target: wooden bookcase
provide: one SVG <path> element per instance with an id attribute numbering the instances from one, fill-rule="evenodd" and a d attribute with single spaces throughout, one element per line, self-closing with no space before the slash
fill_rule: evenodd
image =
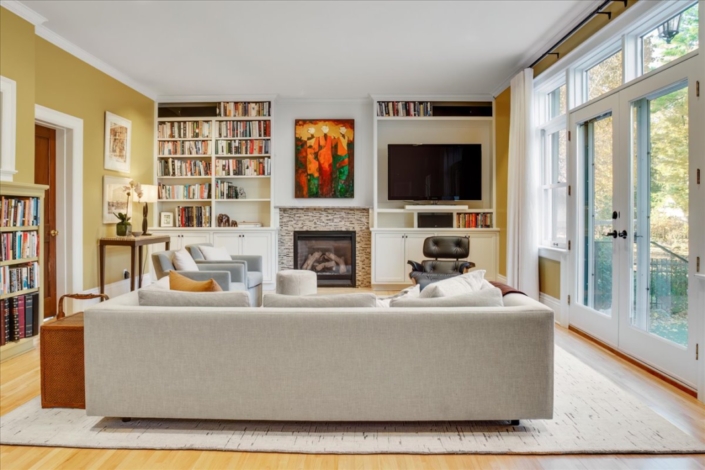
<path id="1" fill-rule="evenodd" d="M 31 263 L 36 263 L 36 268 L 39 280 L 38 285 L 32 288 L 9 292 L 4 284 L 0 290 L 0 301 L 11 300 L 27 294 L 38 294 L 38 304 L 34 309 L 33 315 L 34 333 L 30 336 L 15 341 L 11 341 L 0 347 L 0 362 L 23 353 L 35 347 L 38 337 L 44 310 L 43 273 L 44 261 L 44 227 L 43 216 L 45 192 L 49 186 L 22 183 L 2 182 L 0 186 L 0 197 L 24 200 L 30 200 L 34 198 L 38 199 L 37 212 L 37 222 L 33 225 L 26 225 L 21 222 L 14 223 L 9 219 L 10 215 L 0 207 L 0 235 L 5 236 L 9 234 L 36 233 L 37 256 L 26 257 L 17 259 L 11 259 L 7 256 L 3 256 L 0 260 L 0 269 L 10 269 Z M 3 284 L 10 281 L 3 275 Z M 1 330 L 0 335 L 5 333 Z"/>

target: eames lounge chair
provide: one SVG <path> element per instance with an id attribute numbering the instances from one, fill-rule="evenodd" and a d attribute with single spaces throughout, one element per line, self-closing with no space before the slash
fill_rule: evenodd
<path id="1" fill-rule="evenodd" d="M 413 266 L 409 276 L 415 284 L 419 284 L 421 289 L 433 282 L 463 274 L 470 268 L 475 267 L 475 263 L 465 260 L 469 255 L 469 238 L 457 236 L 435 236 L 424 239 L 423 252 L 424 256 L 435 259 L 429 259 L 418 262 L 409 260 L 408 264 Z"/>

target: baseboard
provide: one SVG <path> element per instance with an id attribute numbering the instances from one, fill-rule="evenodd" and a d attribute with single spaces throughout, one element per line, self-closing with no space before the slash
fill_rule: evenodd
<path id="1" fill-rule="evenodd" d="M 3 362 L 32 350 L 37 347 L 39 340 L 39 335 L 28 338 L 22 339 L 20 341 L 8 343 L 0 348 L 0 362 Z"/>
<path id="2" fill-rule="evenodd" d="M 540 302 L 553 310 L 555 315 L 555 321 L 558 322 L 560 317 L 561 309 L 561 304 L 560 300 L 546 294 L 540 292 L 539 297 L 539 302 Z"/>

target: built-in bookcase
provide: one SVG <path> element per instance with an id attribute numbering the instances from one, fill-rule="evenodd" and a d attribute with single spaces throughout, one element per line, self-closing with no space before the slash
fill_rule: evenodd
<path id="1" fill-rule="evenodd" d="M 231 220 L 260 223 L 263 228 L 272 227 L 271 143 L 272 139 L 272 101 L 232 101 L 194 105 L 190 104 L 161 104 L 157 126 L 157 152 L 156 177 L 159 188 L 158 212 L 170 212 L 174 214 L 175 227 L 212 228 L 217 226 L 218 215 L 227 215 Z M 193 116 L 194 111 L 204 115 Z"/>
<path id="2" fill-rule="evenodd" d="M 2 182 L 0 186 L 0 361 L 8 359 L 24 352 L 34 347 L 34 337 L 38 336 L 40 323 L 43 318 L 44 302 L 42 285 L 44 244 L 43 208 L 44 194 L 48 187 L 42 185 Z"/>

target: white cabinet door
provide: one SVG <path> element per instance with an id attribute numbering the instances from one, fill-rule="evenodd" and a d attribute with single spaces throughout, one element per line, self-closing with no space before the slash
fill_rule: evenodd
<path id="1" fill-rule="evenodd" d="M 432 235 L 427 233 L 407 233 L 404 240 L 405 242 L 404 275 L 404 283 L 412 284 L 409 274 L 411 270 L 411 266 L 407 263 L 409 260 L 419 262 L 426 258 L 423 254 L 423 247 L 425 239 Z"/>
<path id="2" fill-rule="evenodd" d="M 492 281 L 496 281 L 498 273 L 498 235 L 495 233 L 473 233 L 470 237 L 470 252 L 469 261 L 475 262 L 476 267 L 473 269 L 482 269 L 486 270 L 485 278 Z"/>
<path id="3" fill-rule="evenodd" d="M 181 237 L 181 249 L 191 245 L 203 243 L 211 243 L 210 233 L 182 233 L 180 239 Z"/>
<path id="4" fill-rule="evenodd" d="M 242 234 L 239 232 L 230 232 L 228 233 L 214 233 L 213 238 L 213 243 L 215 247 L 221 247 L 225 248 L 228 253 L 232 255 L 237 255 L 242 254 Z"/>
<path id="5" fill-rule="evenodd" d="M 273 232 L 245 232 L 242 234 L 241 255 L 258 255 L 262 256 L 263 282 L 272 282 L 274 269 L 271 267 L 274 260 Z"/>
<path id="6" fill-rule="evenodd" d="M 155 233 L 156 235 L 163 236 L 170 236 L 170 250 L 176 250 L 180 249 L 180 245 L 181 241 L 180 233 L 175 231 L 173 232 L 164 232 L 160 231 Z M 162 251 L 161 244 L 160 247 L 153 250 L 150 250 L 154 252 Z M 151 245 L 150 248 L 154 248 Z"/>
<path id="7" fill-rule="evenodd" d="M 393 233 L 375 233 L 373 240 L 373 254 L 374 256 L 373 283 L 405 283 L 405 270 L 406 256 L 403 232 Z"/>

